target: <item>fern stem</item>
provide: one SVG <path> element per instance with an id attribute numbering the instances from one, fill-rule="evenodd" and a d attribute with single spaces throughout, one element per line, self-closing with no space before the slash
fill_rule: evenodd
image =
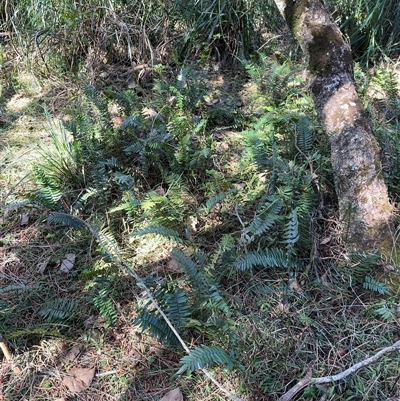
<path id="1" fill-rule="evenodd" d="M 98 242 L 103 249 L 111 258 L 118 267 L 127 272 L 130 276 L 134 278 L 141 288 L 143 288 L 147 296 L 156 309 L 168 325 L 182 346 L 186 353 L 190 354 L 190 350 L 169 319 L 160 307 L 149 289 L 144 282 L 131 266 L 124 260 L 116 244 L 109 240 L 106 236 L 102 236 L 94 227 L 85 221 L 79 219 L 88 229 L 92 235 L 96 238 Z M 201 370 L 205 376 L 217 386 L 223 394 L 235 401 L 245 401 L 236 395 L 235 395 L 218 382 L 207 369 L 201 367 Z"/>

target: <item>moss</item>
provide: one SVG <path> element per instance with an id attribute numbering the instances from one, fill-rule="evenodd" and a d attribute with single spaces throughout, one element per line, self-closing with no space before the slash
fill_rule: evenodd
<path id="1" fill-rule="evenodd" d="M 297 38 L 300 34 L 301 26 L 300 22 L 302 15 L 306 12 L 306 7 L 310 1 L 304 0 L 297 1 L 285 0 L 286 6 L 284 12 L 286 21 L 292 31 Z"/>

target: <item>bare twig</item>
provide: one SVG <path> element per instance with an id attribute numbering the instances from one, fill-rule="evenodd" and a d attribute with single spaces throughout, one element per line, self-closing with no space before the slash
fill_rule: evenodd
<path id="1" fill-rule="evenodd" d="M 329 383 L 341 380 L 363 367 L 367 366 L 375 362 L 383 355 L 398 349 L 400 349 L 400 341 L 398 341 L 390 346 L 384 348 L 378 352 L 374 355 L 354 365 L 342 372 L 335 375 L 316 378 L 312 378 L 312 377 L 308 375 L 301 380 L 293 387 L 283 395 L 279 399 L 278 401 L 288 401 L 292 399 L 300 390 L 307 386 L 311 384 L 318 384 Z"/>
<path id="2" fill-rule="evenodd" d="M 0 348 L 2 351 L 7 361 L 9 361 L 11 365 L 13 371 L 15 375 L 20 375 L 22 374 L 22 370 L 21 369 L 18 365 L 13 362 L 13 358 L 11 352 L 10 352 L 5 340 L 0 333 Z"/>

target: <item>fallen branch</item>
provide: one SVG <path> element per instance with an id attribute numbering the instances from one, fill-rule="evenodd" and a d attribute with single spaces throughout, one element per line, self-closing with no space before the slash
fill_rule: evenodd
<path id="1" fill-rule="evenodd" d="M 5 340 L 4 339 L 2 335 L 0 333 L 0 348 L 2 351 L 7 361 L 9 361 L 11 365 L 13 371 L 15 375 L 20 375 L 22 374 L 22 370 L 21 369 L 13 360 L 13 358 L 11 352 L 10 352 Z"/>
<path id="2" fill-rule="evenodd" d="M 326 376 L 318 378 L 314 378 L 308 375 L 301 380 L 293 387 L 283 395 L 279 399 L 278 401 L 288 401 L 292 399 L 300 390 L 307 386 L 311 384 L 318 384 L 329 383 L 341 380 L 363 367 L 367 366 L 375 362 L 383 355 L 398 349 L 400 349 L 400 341 L 398 341 L 391 346 L 384 348 L 378 352 L 374 355 L 354 365 L 342 372 L 335 375 L 330 376 Z"/>

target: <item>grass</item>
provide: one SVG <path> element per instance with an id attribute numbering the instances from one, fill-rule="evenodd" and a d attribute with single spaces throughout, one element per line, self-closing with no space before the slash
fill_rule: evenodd
<path id="1" fill-rule="evenodd" d="M 152 288 L 164 310 L 171 313 L 172 295 L 188 298 L 189 318 L 181 309 L 182 335 L 191 349 L 201 344 L 224 347 L 237 362 L 233 371 L 214 364 L 208 368 L 218 381 L 245 400 L 276 400 L 305 375 L 324 376 L 337 373 L 398 340 L 398 289 L 387 298 L 363 287 L 371 256 L 347 256 L 339 238 L 327 141 L 316 120 L 300 69 L 294 71 L 290 56 L 280 48 L 285 63 L 270 62 L 277 48 L 275 43 L 246 68 L 217 64 L 156 65 L 138 88 L 83 83 L 72 87 L 70 79 L 38 83 L 29 75 L 13 71 L 13 84 L 0 82 L 5 91 L 0 106 L 6 124 L 0 127 L 0 206 L 3 213 L 0 228 L 0 330 L 23 373 L 15 376 L 7 362 L 0 366 L 0 398 L 40 400 L 63 399 L 86 400 L 157 400 L 179 385 L 186 400 L 222 400 L 227 398 L 200 372 L 175 376 L 184 353 L 177 346 L 167 346 L 133 323 L 142 313 L 143 288 L 118 263 L 120 256 Z M 399 361 L 395 354 L 390 354 L 340 382 L 306 388 L 296 399 L 360 400 L 383 399 L 400 396 Z M 397 134 L 396 94 L 383 76 L 385 68 L 398 69 L 394 64 L 380 67 L 377 72 L 357 71 L 357 80 L 379 132 L 379 140 L 396 144 Z M 69 228 L 62 219 L 49 221 L 48 216 L 59 211 L 94 226 L 117 243 L 122 255 L 113 256 L 89 231 Z M 73 368 L 97 368 L 92 384 L 81 393 L 71 393 L 62 383 L 63 377 Z M 396 146 L 386 152 L 392 163 L 386 173 L 393 199 L 398 197 Z M 76 255 L 70 273 L 59 270 L 68 253 Z M 43 167 L 50 181 L 32 176 L 32 163 Z M 61 192 L 61 197 L 50 202 L 38 188 Z M 66 121 L 72 129 L 68 137 L 59 136 L 59 121 Z M 173 247 L 185 250 L 188 259 L 170 256 Z M 283 253 L 285 261 L 296 260 L 294 268 L 279 259 Z M 253 254 L 239 269 L 235 263 Z M 263 258 L 257 251 L 274 249 Z M 68 156 L 54 150 L 67 149 L 71 150 Z M 21 224 L 21 215 L 28 216 L 28 224 Z M 302 138 L 294 143 L 293 129 Z M 75 171 L 72 160 L 80 163 Z"/>

